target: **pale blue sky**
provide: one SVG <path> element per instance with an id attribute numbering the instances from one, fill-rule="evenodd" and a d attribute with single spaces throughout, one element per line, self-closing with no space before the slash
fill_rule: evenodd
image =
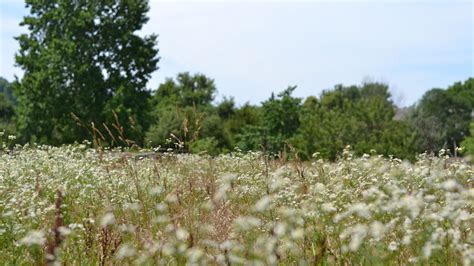
<path id="1" fill-rule="evenodd" d="M 336 84 L 359 84 L 367 78 L 388 83 L 391 87 L 395 102 L 403 106 L 413 104 L 426 91 L 434 87 L 446 87 L 454 82 L 474 76 L 473 1 L 442 0 L 426 1 L 265 1 L 198 1 L 151 1 L 150 20 L 143 30 L 142 34 L 157 33 L 161 59 L 158 72 L 154 73 L 148 87 L 154 89 L 167 77 L 174 77 L 179 72 L 186 71 L 203 73 L 214 79 L 219 91 L 218 100 L 225 96 L 235 96 L 236 101 L 241 104 L 247 101 L 258 103 L 268 98 L 272 91 L 278 92 L 290 85 L 299 85 L 294 94 L 303 97 L 310 95 L 319 96 L 322 90 L 331 88 Z M 21 70 L 14 67 L 14 55 L 19 45 L 11 38 L 25 31 L 18 24 L 27 11 L 22 0 L 0 0 L 0 75 L 10 80 L 16 75 L 21 76 Z"/>

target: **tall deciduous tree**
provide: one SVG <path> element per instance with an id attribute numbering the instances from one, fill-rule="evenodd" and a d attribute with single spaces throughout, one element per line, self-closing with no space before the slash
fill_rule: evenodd
<path id="1" fill-rule="evenodd" d="M 347 86 L 337 85 L 334 90 L 324 92 L 319 101 L 315 97 L 310 97 L 304 102 L 300 118 L 300 126 L 296 135 L 292 141 L 303 157 L 308 158 L 316 151 L 323 157 L 333 159 L 341 152 L 346 145 L 351 145 L 358 156 L 369 152 L 373 149 L 380 153 L 400 157 L 408 157 L 414 153 L 412 146 L 413 138 L 410 133 L 407 123 L 394 120 L 395 108 L 387 85 L 380 83 L 366 83 L 361 86 Z"/>
<path id="2" fill-rule="evenodd" d="M 4 78 L 0 77 L 0 130 L 1 134 L 16 134 L 15 115 L 15 99 L 12 94 L 11 88 L 11 84 Z"/>
<path id="3" fill-rule="evenodd" d="M 182 144 L 185 151 L 195 150 L 196 151 L 211 143 L 220 146 L 224 145 L 222 122 L 220 118 L 215 112 L 215 108 L 212 104 L 216 90 L 213 79 L 201 74 L 190 75 L 188 72 L 178 73 L 176 79 L 169 78 L 157 89 L 152 98 L 151 103 L 153 107 L 153 123 L 146 135 L 146 143 L 153 146 L 170 147 L 174 146 L 174 141 L 170 143 L 166 139 L 173 138 L 177 138 Z M 193 149 L 189 146 L 200 139 L 214 137 L 214 140 L 208 139 L 195 145 Z"/>
<path id="4" fill-rule="evenodd" d="M 471 121 L 471 114 L 474 110 L 474 80 L 470 79 L 463 83 L 456 83 L 446 90 L 442 89 L 433 89 L 425 93 L 420 101 L 415 108 L 410 119 L 416 130 L 418 137 L 418 146 L 419 150 L 424 151 L 438 152 L 441 148 L 447 148 L 453 151 L 465 137 L 469 135 L 469 125 Z"/>
<path id="5" fill-rule="evenodd" d="M 474 123 L 473 121 L 470 125 L 470 136 L 467 137 L 461 144 L 462 147 L 466 149 L 466 153 L 470 155 L 470 156 L 474 156 Z"/>
<path id="6" fill-rule="evenodd" d="M 74 113 L 87 127 L 93 123 L 104 132 L 103 123 L 110 123 L 116 120 L 113 113 L 117 114 L 118 121 L 124 128 L 124 136 L 134 140 L 140 140 L 147 126 L 148 101 L 149 93 L 146 89 L 146 84 L 159 61 L 155 35 L 141 37 L 137 33 L 147 21 L 146 13 L 149 9 L 147 0 L 96 1 L 76 0 L 54 0 L 50 1 L 34 0 L 26 0 L 26 5 L 30 10 L 30 14 L 24 17 L 21 25 L 27 27 L 28 33 L 17 37 L 21 49 L 16 56 L 16 62 L 24 71 L 24 76 L 14 85 L 18 99 L 19 127 L 25 140 L 56 144 L 78 141 L 90 137 L 89 131 L 76 125 L 70 114 Z"/>
<path id="7" fill-rule="evenodd" d="M 16 100 L 13 94 L 12 87 L 12 83 L 8 82 L 9 81 L 2 77 L 0 77 L 0 93 L 3 94 L 4 94 L 5 99 L 9 101 L 13 104 L 17 103 L 16 102 Z"/>
<path id="8" fill-rule="evenodd" d="M 295 134 L 299 126 L 299 114 L 301 107 L 301 103 L 302 99 L 293 97 L 292 94 L 297 86 L 291 86 L 281 92 L 276 96 L 272 93 L 271 97 L 262 103 L 261 109 L 259 110 L 260 116 L 258 125 L 254 125 L 250 124 L 246 126 L 241 134 L 239 134 L 239 146 L 245 150 L 257 150 L 264 149 L 273 153 L 277 153 L 284 150 L 288 142 Z"/>
<path id="9" fill-rule="evenodd" d="M 169 78 L 162 84 L 159 87 L 155 93 L 152 100 L 154 107 L 158 109 L 168 105 L 183 107 L 192 106 L 201 107 L 210 105 L 214 99 L 214 96 L 217 90 L 213 79 L 199 73 L 192 75 L 188 72 L 184 72 L 177 75 L 176 80 Z"/>

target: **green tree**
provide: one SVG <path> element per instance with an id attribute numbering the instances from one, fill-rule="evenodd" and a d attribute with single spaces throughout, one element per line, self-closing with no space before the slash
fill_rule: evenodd
<path id="1" fill-rule="evenodd" d="M 234 113 L 224 121 L 224 127 L 225 137 L 228 144 L 228 148 L 231 149 L 238 147 L 246 151 L 251 150 L 260 149 L 258 140 L 260 139 L 259 131 L 255 131 L 254 128 L 259 128 L 262 119 L 261 114 L 261 107 L 255 106 L 247 103 L 242 106 L 238 108 L 236 108 Z M 254 137 L 253 133 L 258 134 Z"/>
<path id="2" fill-rule="evenodd" d="M 440 89 L 433 89 L 425 93 L 420 101 L 416 106 L 414 111 L 410 118 L 410 120 L 416 130 L 418 137 L 418 146 L 421 151 L 437 152 L 442 148 L 449 148 L 452 152 L 469 133 L 469 124 L 471 121 L 471 114 L 473 110 L 472 93 L 472 79 L 467 81 L 464 86 L 462 83 L 457 83 L 446 90 Z"/>
<path id="3" fill-rule="evenodd" d="M 152 125 L 146 135 L 146 143 L 152 146 L 174 147 L 175 142 L 167 141 L 174 136 L 181 141 L 185 151 L 192 151 L 191 147 L 192 143 L 204 138 L 213 138 L 212 141 L 203 142 L 199 145 L 194 145 L 196 151 L 206 146 L 205 144 L 217 144 L 212 149 L 222 148 L 225 144 L 222 122 L 216 111 L 216 109 L 212 104 L 216 90 L 213 80 L 202 74 L 191 75 L 187 72 L 183 73 L 179 73 L 176 79 L 167 78 L 154 93 L 151 102 L 153 107 L 152 116 Z"/>
<path id="4" fill-rule="evenodd" d="M 228 119 L 234 115 L 235 115 L 236 111 L 235 102 L 233 97 L 229 98 L 224 97 L 224 98 L 217 106 L 217 112 L 219 116 L 220 117 L 225 120 Z"/>
<path id="5" fill-rule="evenodd" d="M 0 93 L 4 94 L 5 99 L 9 101 L 14 105 L 16 104 L 16 99 L 13 94 L 12 85 L 9 81 L 4 78 L 0 77 Z"/>
<path id="6" fill-rule="evenodd" d="M 465 139 L 461 144 L 461 147 L 465 148 L 465 153 L 469 155 L 474 156 L 474 123 L 473 121 L 470 125 L 470 135 L 467 137 Z"/>
<path id="7" fill-rule="evenodd" d="M 88 127 L 92 122 L 103 131 L 102 123 L 110 124 L 115 121 L 122 125 L 126 137 L 140 142 L 148 125 L 148 100 L 149 94 L 145 86 L 152 72 L 156 70 L 158 61 L 155 35 L 141 37 L 137 33 L 147 21 L 148 1 L 144 0 L 125 1 L 80 1 L 58 0 L 52 1 L 26 0 L 26 4 L 30 11 L 29 15 L 24 17 L 21 25 L 28 27 L 28 33 L 17 36 L 20 48 L 15 60 L 26 74 L 14 85 L 19 104 L 18 108 L 19 126 L 24 139 L 53 144 L 69 143 L 91 137 L 88 130 L 77 126 L 70 113 L 74 113 Z"/>
<path id="8" fill-rule="evenodd" d="M 16 135 L 16 118 L 15 103 L 15 99 L 12 94 L 11 85 L 6 79 L 0 77 L 0 132 L 3 132 L 8 135 Z"/>
<path id="9" fill-rule="evenodd" d="M 368 153 L 373 149 L 379 153 L 401 157 L 409 157 L 413 155 L 412 143 L 413 139 L 407 123 L 394 120 L 395 112 L 395 107 L 392 101 L 388 86 L 380 83 L 366 83 L 361 86 L 352 86 L 346 87 L 338 84 L 333 90 L 323 92 L 319 101 L 314 97 L 308 97 L 304 103 L 300 115 L 300 126 L 297 133 L 292 142 L 297 148 L 303 158 L 308 158 L 317 151 L 323 158 L 335 159 L 338 153 L 342 151 L 346 145 L 351 145 L 356 154 Z"/>
<path id="10" fill-rule="evenodd" d="M 246 127 L 244 131 L 241 135 L 240 146 L 247 150 L 259 150 L 263 148 L 268 151 L 274 153 L 282 151 L 288 142 L 296 132 L 299 126 L 299 114 L 301 107 L 301 99 L 293 97 L 292 94 L 296 87 L 296 86 L 287 88 L 276 96 L 272 93 L 271 97 L 262 103 L 261 110 L 260 124 Z"/>
<path id="11" fill-rule="evenodd" d="M 463 82 L 457 82 L 450 86 L 446 91 L 454 97 L 455 97 L 457 101 L 464 102 L 464 104 L 469 106 L 472 109 L 474 109 L 474 78 L 470 78 Z"/>
<path id="12" fill-rule="evenodd" d="M 197 106 L 199 107 L 212 105 L 211 104 L 214 99 L 214 96 L 217 90 L 213 79 L 209 78 L 202 74 L 198 74 L 190 75 L 189 72 L 178 73 L 176 81 L 168 77 L 165 82 L 161 84 L 154 94 L 152 102 L 155 107 L 159 109 L 162 106 L 170 105 L 183 107 L 190 106 Z"/>
<path id="13" fill-rule="evenodd" d="M 0 121 L 7 122 L 11 122 L 11 121 L 15 114 L 15 112 L 13 104 L 7 97 L 6 94 L 2 93 L 0 93 Z"/>

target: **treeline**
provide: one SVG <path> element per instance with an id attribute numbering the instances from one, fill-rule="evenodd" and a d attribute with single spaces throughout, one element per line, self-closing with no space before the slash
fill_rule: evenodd
<path id="1" fill-rule="evenodd" d="M 375 82 L 354 86 L 338 85 L 317 97 L 311 96 L 304 99 L 293 96 L 294 87 L 289 87 L 258 105 L 245 104 L 237 107 L 233 98 L 225 98 L 216 103 L 214 98 L 217 90 L 213 80 L 201 74 L 182 73 L 173 79 L 169 79 L 152 92 L 145 88 L 152 73 L 158 70 L 159 60 L 156 35 L 142 36 L 136 34 L 147 21 L 148 0 L 122 1 L 78 1 L 60 0 L 50 1 L 26 0 L 30 12 L 21 23 L 28 32 L 16 37 L 20 48 L 16 55 L 16 64 L 24 70 L 23 77 L 10 83 L 1 78 L 0 104 L 1 130 L 17 136 L 16 143 L 42 143 L 57 145 L 92 140 L 95 145 L 176 148 L 185 152 L 206 152 L 212 155 L 232 151 L 237 147 L 242 150 L 263 150 L 274 153 L 285 152 L 309 158 L 318 152 L 320 157 L 334 159 L 347 144 L 358 154 L 374 152 L 404 158 L 412 158 L 423 151 L 436 152 L 443 148 L 448 149 L 455 155 L 457 147 L 462 143 L 474 153 L 472 135 L 469 131 L 474 105 L 474 82 L 472 78 L 454 84 L 446 89 L 432 89 L 415 106 L 400 110 L 393 102 L 387 85 Z"/>
<path id="2" fill-rule="evenodd" d="M 238 107 L 233 98 L 225 98 L 216 103 L 215 97 L 217 89 L 213 80 L 201 74 L 180 73 L 175 79 L 169 78 L 146 98 L 147 113 L 142 115 L 147 118 L 142 125 L 130 122 L 107 125 L 82 121 L 76 116 L 70 115 L 69 122 L 75 122 L 78 129 L 85 129 L 89 135 L 64 136 L 58 135 L 48 139 L 35 136 L 35 131 L 26 132 L 26 136 L 34 136 L 36 141 L 57 144 L 70 143 L 85 138 L 98 140 L 103 145 L 134 145 L 178 149 L 185 152 L 217 154 L 233 151 L 236 147 L 243 151 L 263 150 L 275 153 L 285 152 L 292 153 L 297 152 L 303 160 L 312 157 L 315 153 L 322 158 L 335 159 L 346 145 L 350 145 L 356 154 L 376 153 L 411 159 L 421 152 L 437 152 L 441 149 L 450 150 L 451 155 L 457 155 L 456 147 L 465 146 L 469 151 L 474 153 L 473 137 L 474 125 L 472 121 L 474 106 L 474 78 L 454 84 L 446 89 L 433 89 L 427 92 L 416 105 L 406 108 L 399 108 L 394 104 L 388 86 L 382 83 L 370 82 L 357 86 L 336 85 L 333 89 L 324 91 L 319 97 L 311 96 L 304 99 L 292 96 L 295 87 L 289 87 L 258 105 L 245 104 Z M 19 134 L 20 140 L 24 142 L 32 140 L 21 137 L 24 132 L 16 132 L 15 100 L 10 84 L 4 79 L 0 79 L 0 113 L 2 117 L 1 128 L 12 134 Z M 132 127 L 140 139 L 123 135 L 126 127 Z"/>

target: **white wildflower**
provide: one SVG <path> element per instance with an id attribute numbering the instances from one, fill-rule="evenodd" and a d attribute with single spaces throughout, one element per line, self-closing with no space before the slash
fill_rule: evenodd
<path id="1" fill-rule="evenodd" d="M 276 236 L 281 236 L 285 234 L 286 229 L 286 225 L 283 223 L 280 222 L 276 223 L 276 224 L 273 230 L 273 231 Z"/>
<path id="2" fill-rule="evenodd" d="M 119 226 L 119 230 L 122 232 L 134 233 L 136 229 L 136 227 L 134 225 L 130 224 L 122 224 Z"/>
<path id="3" fill-rule="evenodd" d="M 424 205 L 423 200 L 418 197 L 413 196 L 409 195 L 405 195 L 401 200 L 400 203 L 402 207 L 409 211 L 411 218 L 414 219 L 418 216 L 422 209 Z"/>
<path id="4" fill-rule="evenodd" d="M 121 245 L 117 252 L 117 258 L 122 259 L 131 257 L 135 255 L 136 253 L 136 252 L 135 248 L 127 244 L 123 244 L 125 245 Z"/>
<path id="5" fill-rule="evenodd" d="M 115 222 L 115 218 L 114 214 L 109 212 L 110 213 L 107 213 L 102 217 L 101 222 L 101 226 L 103 227 L 114 224 Z"/>
<path id="6" fill-rule="evenodd" d="M 425 258 L 429 258 L 431 256 L 433 248 L 433 246 L 431 242 L 427 242 L 423 247 L 423 254 Z"/>
<path id="7" fill-rule="evenodd" d="M 135 211 L 138 211 L 140 208 L 140 204 L 136 202 L 132 203 L 125 203 L 124 205 L 124 209 L 128 210 L 127 209 Z"/>
<path id="8" fill-rule="evenodd" d="M 375 240 L 380 240 L 385 232 L 385 228 L 384 224 L 378 221 L 375 221 L 371 223 L 370 228 L 370 233 Z"/>
<path id="9" fill-rule="evenodd" d="M 337 210 L 332 203 L 324 203 L 321 205 L 321 209 L 325 212 L 329 213 L 337 211 Z"/>
<path id="10" fill-rule="evenodd" d="M 370 218 L 371 214 L 369 210 L 369 206 L 367 204 L 363 203 L 355 203 L 357 204 L 353 204 L 349 209 L 350 213 L 354 213 L 358 215 L 360 217 L 366 218 Z"/>
<path id="11" fill-rule="evenodd" d="M 46 241 L 44 232 L 39 230 L 32 230 L 34 231 L 30 231 L 26 236 L 21 239 L 20 239 L 19 243 L 23 245 L 29 246 L 36 245 L 43 245 L 45 242 Z"/>
<path id="12" fill-rule="evenodd" d="M 213 201 L 219 201 L 228 199 L 227 198 L 227 193 L 231 186 L 229 183 L 224 183 L 226 184 L 221 185 L 214 195 L 213 199 L 215 200 Z"/>
<path id="13" fill-rule="evenodd" d="M 155 208 L 160 212 L 163 212 L 167 210 L 168 206 L 168 205 L 164 203 L 159 203 L 161 204 L 157 204 Z"/>
<path id="14" fill-rule="evenodd" d="M 323 193 L 325 190 L 325 185 L 321 183 L 316 183 L 313 188 L 314 192 L 319 193 Z"/>
<path id="15" fill-rule="evenodd" d="M 298 228 L 296 229 L 291 231 L 291 237 L 296 240 L 302 239 L 304 236 L 304 230 L 302 228 Z"/>
<path id="16" fill-rule="evenodd" d="M 187 239 L 188 239 L 189 235 L 189 234 L 186 230 L 182 228 L 178 228 L 176 231 L 176 238 L 181 241 L 183 241 Z"/>
<path id="17" fill-rule="evenodd" d="M 150 188 L 150 190 L 149 191 L 151 195 L 158 195 L 162 193 L 163 192 L 163 188 L 158 186 L 157 186 Z"/>
<path id="18" fill-rule="evenodd" d="M 362 243 L 367 234 L 367 226 L 360 224 L 358 224 L 352 228 L 351 233 L 351 240 L 348 247 L 350 251 L 357 251 L 359 247 Z"/>
<path id="19" fill-rule="evenodd" d="M 189 261 L 189 263 L 195 263 L 199 261 L 204 255 L 204 252 L 201 250 L 197 248 L 191 248 L 186 251 L 186 254 Z"/>
<path id="20" fill-rule="evenodd" d="M 168 256 L 172 256 L 175 252 L 176 250 L 174 246 L 170 243 L 165 243 L 162 248 L 162 251 L 164 255 Z"/>
<path id="21" fill-rule="evenodd" d="M 174 203 L 178 201 L 178 198 L 176 194 L 172 193 L 168 194 L 165 198 L 165 201 L 169 203 Z"/>
<path id="22" fill-rule="evenodd" d="M 394 241 L 391 241 L 388 246 L 388 249 L 391 251 L 396 251 L 398 248 L 398 243 Z"/>
<path id="23" fill-rule="evenodd" d="M 266 210 L 270 207 L 271 201 L 271 200 L 270 196 L 265 196 L 259 200 L 255 205 L 255 211 L 260 212 L 262 212 Z"/>
<path id="24" fill-rule="evenodd" d="M 70 234 L 72 230 L 66 227 L 62 226 L 61 225 L 58 229 L 59 233 L 63 236 L 66 236 Z"/>
<path id="25" fill-rule="evenodd" d="M 452 191 L 456 190 L 459 186 L 459 185 L 455 180 L 451 179 L 449 179 L 442 183 L 441 186 L 444 190 L 451 191 Z"/>
<path id="26" fill-rule="evenodd" d="M 245 231 L 249 230 L 253 228 L 259 227 L 261 224 L 261 223 L 260 219 L 250 216 L 246 216 L 248 217 L 238 217 L 234 222 L 236 226 L 239 230 Z"/>
<path id="27" fill-rule="evenodd" d="M 237 175 L 236 175 L 232 173 L 228 173 L 224 174 L 221 178 L 225 183 L 230 183 L 237 179 Z"/>
<path id="28" fill-rule="evenodd" d="M 405 245 L 409 245 L 411 242 L 412 235 L 411 234 L 407 234 L 405 235 L 404 235 L 402 239 L 402 243 Z"/>

